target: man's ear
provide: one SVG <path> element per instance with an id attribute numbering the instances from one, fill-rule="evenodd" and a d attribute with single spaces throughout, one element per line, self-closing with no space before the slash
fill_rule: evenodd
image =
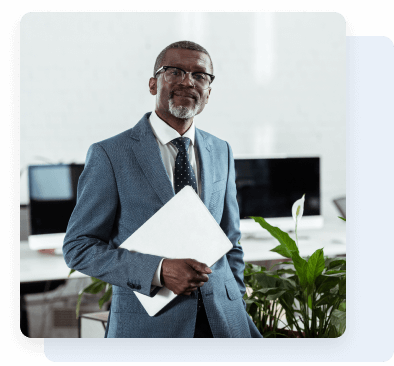
<path id="1" fill-rule="evenodd" d="M 208 100 L 210 96 L 211 90 L 210 86 L 208 90 L 208 96 L 207 94 L 205 104 L 208 104 Z"/>
<path id="2" fill-rule="evenodd" d="M 157 78 L 155 78 L 151 77 L 149 80 L 149 90 L 151 94 L 152 95 L 156 95 L 157 93 Z"/>

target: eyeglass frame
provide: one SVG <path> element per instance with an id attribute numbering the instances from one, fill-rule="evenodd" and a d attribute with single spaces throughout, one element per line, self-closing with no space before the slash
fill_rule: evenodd
<path id="1" fill-rule="evenodd" d="M 209 84 L 208 88 L 202 90 L 207 90 L 210 86 L 213 81 L 214 81 L 215 77 L 214 75 L 208 73 L 196 71 L 192 72 L 187 72 L 184 70 L 178 67 L 172 66 L 161 66 L 156 72 L 154 77 L 156 78 L 156 76 L 160 71 L 164 70 L 164 72 L 169 68 L 174 68 L 182 71 L 183 73 L 184 71 L 184 76 L 181 82 L 184 80 L 187 74 L 191 74 L 191 75 L 199 73 L 207 75 L 211 78 L 211 82 L 210 80 Z M 193 85 L 195 88 L 195 84 L 193 81 Z"/>

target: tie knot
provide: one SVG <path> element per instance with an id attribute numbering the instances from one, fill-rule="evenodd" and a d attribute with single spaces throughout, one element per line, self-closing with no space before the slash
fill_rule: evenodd
<path id="1" fill-rule="evenodd" d="M 185 153 L 189 147 L 190 141 L 191 140 L 187 137 L 179 137 L 177 138 L 172 140 L 171 142 L 177 147 L 178 151 Z"/>

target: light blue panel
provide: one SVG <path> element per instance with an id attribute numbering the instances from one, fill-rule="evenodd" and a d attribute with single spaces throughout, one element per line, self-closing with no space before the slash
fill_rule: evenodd
<path id="1" fill-rule="evenodd" d="M 36 168 L 32 169 L 30 176 L 31 182 L 31 190 L 30 195 L 31 199 L 44 200 L 68 200 L 73 198 L 73 194 L 71 178 L 71 174 L 69 166 L 65 165 L 63 166 L 59 166 Z"/>

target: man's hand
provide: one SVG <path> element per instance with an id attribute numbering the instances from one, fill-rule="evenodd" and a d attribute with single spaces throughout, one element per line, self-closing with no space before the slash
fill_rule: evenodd
<path id="1" fill-rule="evenodd" d="M 212 273 L 211 269 L 205 264 L 189 258 L 187 259 L 164 259 L 162 263 L 161 272 L 161 283 L 177 295 L 183 294 L 185 295 L 189 295 L 199 287 L 203 286 L 203 284 L 209 280 L 207 274 Z"/>

